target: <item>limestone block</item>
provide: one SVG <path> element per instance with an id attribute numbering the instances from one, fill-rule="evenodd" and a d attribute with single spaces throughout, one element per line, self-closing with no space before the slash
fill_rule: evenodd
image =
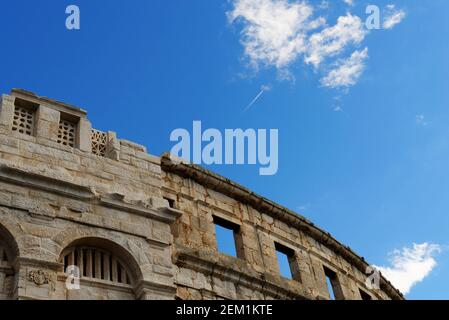
<path id="1" fill-rule="evenodd" d="M 234 283 L 229 281 L 224 281 L 216 277 L 214 277 L 212 283 L 212 287 L 216 294 L 225 298 L 230 299 L 237 299 L 237 292 Z"/>
<path id="2" fill-rule="evenodd" d="M 14 114 L 15 105 L 14 107 L 14 105 L 15 97 L 14 97 L 7 95 L 3 95 L 1 100 L 0 119 L 0 126 L 4 127 L 5 128 L 9 131 L 11 131 Z"/>
<path id="3" fill-rule="evenodd" d="M 194 271 L 186 268 L 179 268 L 177 274 L 176 278 L 176 282 L 181 285 L 183 285 L 187 287 L 193 287 Z"/>
<path id="4" fill-rule="evenodd" d="M 36 113 L 36 136 L 42 138 L 48 139 L 53 141 L 57 141 L 59 128 L 60 112 L 45 106 L 41 105 L 38 109 Z"/>
<path id="5" fill-rule="evenodd" d="M 91 139 L 92 133 L 91 134 L 92 128 L 91 123 L 86 119 L 85 118 L 81 118 L 78 123 L 78 146 L 81 151 L 89 152 L 89 154 L 92 150 L 92 143 Z"/>
<path id="6" fill-rule="evenodd" d="M 330 297 L 326 280 L 325 274 L 324 272 L 322 263 L 314 257 L 312 257 L 311 260 L 313 272 L 315 276 L 315 289 L 319 296 L 324 297 L 327 299 L 330 299 Z"/>

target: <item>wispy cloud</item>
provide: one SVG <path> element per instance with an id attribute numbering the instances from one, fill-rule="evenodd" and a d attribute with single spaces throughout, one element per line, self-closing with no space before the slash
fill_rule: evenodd
<path id="1" fill-rule="evenodd" d="M 318 8 L 324 10 L 324 9 L 328 9 L 330 5 L 328 0 L 322 0 L 318 6 Z"/>
<path id="2" fill-rule="evenodd" d="M 427 126 L 428 124 L 424 115 L 416 115 L 415 118 L 416 124 L 420 126 Z"/>
<path id="3" fill-rule="evenodd" d="M 391 4 L 386 7 L 385 14 L 385 16 L 383 24 L 383 28 L 386 29 L 391 29 L 396 25 L 400 23 L 406 16 L 406 14 L 404 10 L 400 9 L 400 10 L 396 9 L 395 5 Z"/>
<path id="4" fill-rule="evenodd" d="M 344 112 L 343 107 L 342 100 L 341 96 L 337 96 L 333 98 L 334 102 L 332 107 L 334 112 Z"/>
<path id="5" fill-rule="evenodd" d="M 418 244 L 414 243 L 412 248 L 405 247 L 400 250 L 396 250 L 391 253 L 391 266 L 385 267 L 376 266 L 376 268 L 404 294 L 408 294 L 414 285 L 424 280 L 438 264 L 433 256 L 441 251 L 441 245 L 426 243 Z"/>
<path id="6" fill-rule="evenodd" d="M 306 32 L 312 28 L 318 26 L 319 22 L 310 20 L 313 13 L 313 7 L 306 3 L 290 3 L 284 0 L 236 0 L 234 3 L 234 9 L 227 14 L 231 24 L 240 18 L 244 24 L 242 32 L 241 42 L 245 49 L 245 53 L 253 67 L 257 67 L 261 64 L 269 66 L 274 66 L 280 69 L 287 66 L 306 50 Z"/>
<path id="7" fill-rule="evenodd" d="M 307 204 L 302 204 L 296 207 L 298 208 L 296 208 L 300 213 L 303 212 L 308 211 L 311 206 L 311 204 L 309 203 L 305 203 Z"/>
<path id="8" fill-rule="evenodd" d="M 308 47 L 307 54 L 304 62 L 313 64 L 316 67 L 320 65 L 325 58 L 334 56 L 340 54 L 348 45 L 355 44 L 359 44 L 364 40 L 366 33 L 363 23 L 359 17 L 349 14 L 339 17 L 336 25 L 323 29 L 320 33 L 315 33 L 310 37 Z"/>
<path id="9" fill-rule="evenodd" d="M 359 51 L 355 51 L 349 58 L 345 60 L 341 60 L 337 63 L 337 67 L 329 72 L 325 77 L 321 79 L 321 83 L 323 86 L 332 88 L 347 87 L 351 86 L 357 83 L 358 80 L 362 74 L 365 67 L 365 62 L 368 57 L 368 47 L 363 50 Z"/>
<path id="10" fill-rule="evenodd" d="M 295 80 L 291 70 L 292 65 L 301 61 L 307 65 L 311 65 L 314 71 L 320 73 L 328 73 L 320 80 L 325 87 L 334 88 L 347 88 L 356 84 L 363 72 L 368 49 L 359 50 L 368 33 L 361 18 L 349 12 L 338 17 L 335 24 L 330 24 L 321 14 L 326 16 L 330 6 L 329 1 L 323 0 L 316 4 L 307 1 L 291 0 L 232 0 L 233 8 L 227 13 L 230 24 L 241 23 L 242 27 L 240 41 L 244 48 L 244 54 L 251 67 L 256 71 L 262 68 L 276 68 L 280 79 Z M 386 7 L 387 16 L 384 22 L 384 27 L 390 29 L 405 17 L 405 12 L 396 9 L 393 4 Z M 354 6 L 355 0 L 342 0 L 350 7 Z M 336 69 L 329 72 L 329 66 L 336 66 Z M 345 56 L 349 52 L 353 53 L 349 56 Z"/>

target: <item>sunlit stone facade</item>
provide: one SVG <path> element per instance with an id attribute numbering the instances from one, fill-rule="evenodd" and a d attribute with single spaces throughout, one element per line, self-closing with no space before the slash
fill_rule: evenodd
<path id="1" fill-rule="evenodd" d="M 2 96 L 0 115 L 0 299 L 330 299 L 326 276 L 332 278 L 336 299 L 403 299 L 402 295 L 381 276 L 379 289 L 370 289 L 365 285 L 367 263 L 359 256 L 304 218 L 216 174 L 166 155 L 158 157 L 148 154 L 146 148 L 132 142 L 118 139 L 115 133 L 93 130 L 84 110 L 21 90 L 13 90 L 10 94 Z M 234 232 L 237 258 L 218 253 L 215 228 L 216 222 L 228 224 Z M 282 250 L 288 254 L 293 279 L 289 280 L 280 276 L 276 250 Z"/>

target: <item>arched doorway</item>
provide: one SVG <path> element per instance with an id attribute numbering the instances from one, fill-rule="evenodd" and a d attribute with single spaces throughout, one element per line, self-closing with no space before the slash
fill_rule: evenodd
<path id="1" fill-rule="evenodd" d="M 16 272 L 13 265 L 16 260 L 18 256 L 18 248 L 12 236 L 5 228 L 0 225 L 0 300 L 7 300 L 14 299 L 16 295 L 17 281 L 16 276 Z"/>
<path id="2" fill-rule="evenodd" d="M 130 300 L 135 299 L 135 285 L 141 278 L 140 269 L 131 254 L 114 242 L 105 239 L 95 238 L 84 238 L 71 243 L 67 248 L 62 251 L 60 258 L 60 262 L 64 265 L 66 298 L 70 300 L 80 299 L 85 300 Z"/>

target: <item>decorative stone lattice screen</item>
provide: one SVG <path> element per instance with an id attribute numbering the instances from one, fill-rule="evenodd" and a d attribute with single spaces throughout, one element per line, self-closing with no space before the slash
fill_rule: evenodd
<path id="1" fill-rule="evenodd" d="M 69 121 L 63 120 L 61 120 L 59 124 L 58 139 L 58 143 L 59 143 L 66 146 L 75 147 L 76 131 L 76 124 Z"/>
<path id="2" fill-rule="evenodd" d="M 13 122 L 12 130 L 15 131 L 28 135 L 33 135 L 33 131 L 35 119 L 34 112 L 22 107 L 16 106 L 15 108 Z"/>
<path id="3" fill-rule="evenodd" d="M 75 247 L 70 249 L 63 259 L 64 265 L 64 269 L 67 273 L 67 268 L 70 266 L 75 266 L 79 268 L 80 278 L 87 278 L 103 280 L 115 283 L 132 285 L 132 280 L 129 271 L 119 260 L 115 255 L 107 251 L 96 248 L 86 247 Z"/>
<path id="4" fill-rule="evenodd" d="M 92 153 L 98 156 L 104 157 L 106 156 L 107 140 L 107 133 L 103 132 L 93 129 L 91 138 L 92 142 Z"/>

